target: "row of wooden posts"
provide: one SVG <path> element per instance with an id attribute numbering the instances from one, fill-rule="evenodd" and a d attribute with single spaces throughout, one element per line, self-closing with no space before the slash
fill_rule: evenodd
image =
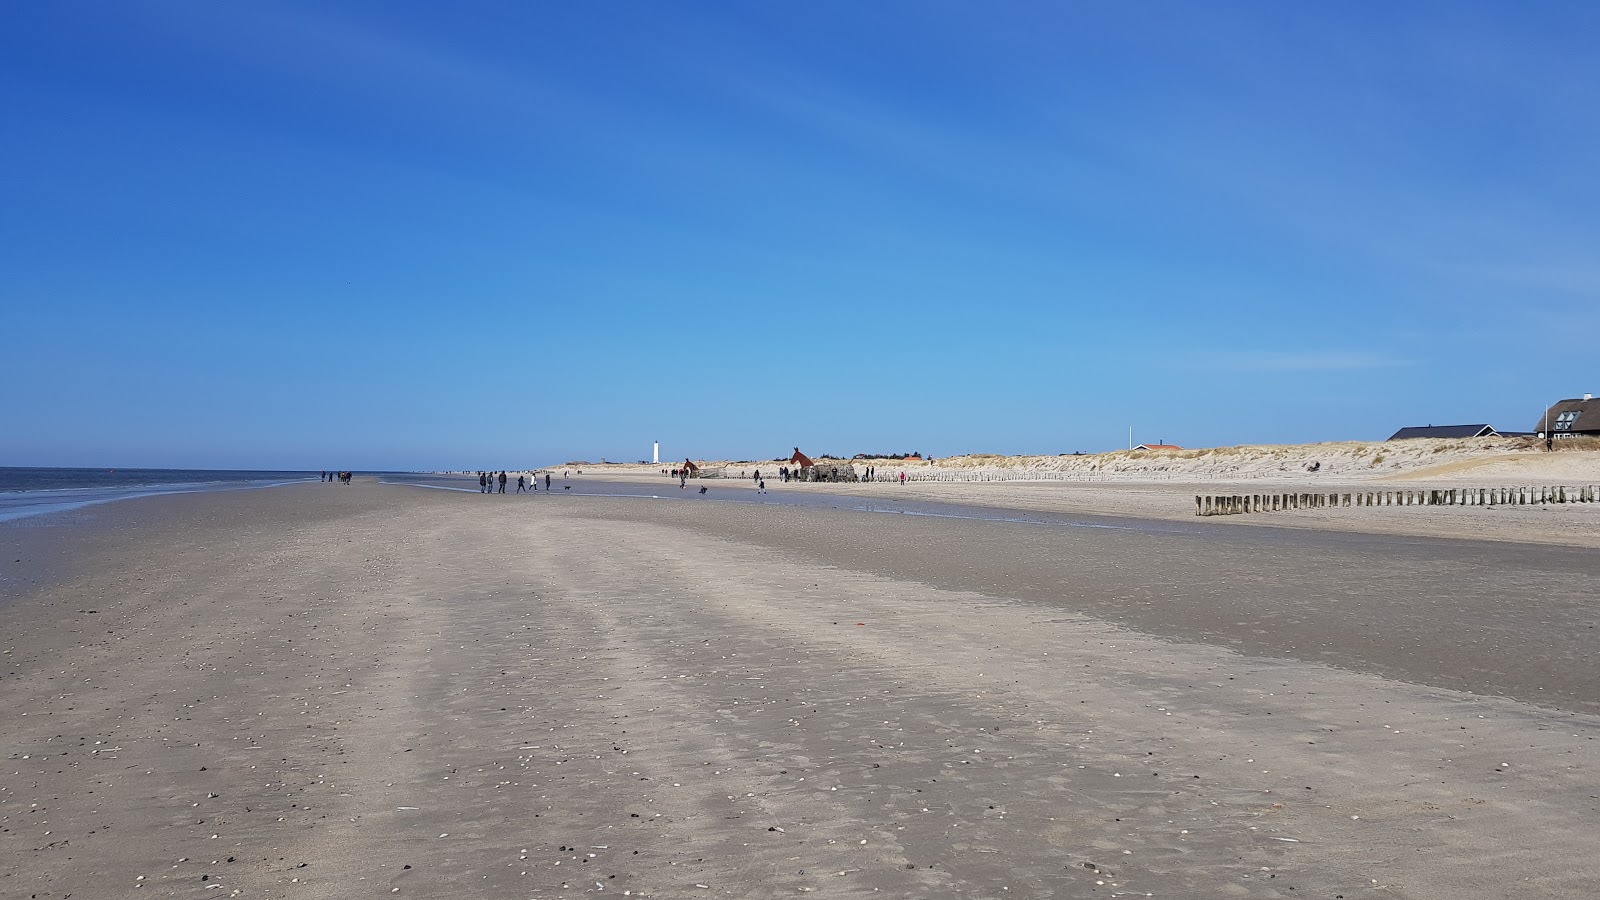
<path id="1" fill-rule="evenodd" d="M 1600 486 L 1585 485 L 1577 487 L 1552 486 L 1376 491 L 1344 493 L 1291 493 L 1235 495 L 1196 495 L 1196 516 L 1228 515 L 1303 509 L 1342 507 L 1403 506 L 1486 506 L 1600 502 Z"/>

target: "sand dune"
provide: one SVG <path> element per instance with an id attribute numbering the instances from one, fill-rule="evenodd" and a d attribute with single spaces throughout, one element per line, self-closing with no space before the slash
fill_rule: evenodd
<path id="1" fill-rule="evenodd" d="M 1451 478 L 1470 471 L 1481 477 L 1531 479 L 1535 481 L 1600 481 L 1600 441 L 1571 441 L 1560 443 L 1558 453 L 1545 453 L 1541 442 L 1524 438 L 1422 439 L 1391 442 L 1341 442 L 1298 445 L 1251 445 L 1166 451 L 1125 451 L 1065 456 L 970 454 L 925 460 L 856 460 L 855 466 L 875 465 L 884 475 L 905 471 L 912 480 L 947 480 L 1214 481 L 1334 479 L 1350 481 Z M 775 471 L 782 461 L 695 460 L 708 474 L 727 477 L 762 469 Z M 590 473 L 643 474 L 658 473 L 661 465 L 572 463 Z M 819 466 L 850 466 L 852 461 L 820 458 Z"/>
<path id="2" fill-rule="evenodd" d="M 1600 484 L 1600 442 L 1570 440 L 1549 454 L 1534 440 L 1500 438 L 1235 447 L 1142 453 L 1129 451 L 1070 457 L 972 455 L 923 461 L 855 461 L 876 466 L 881 479 L 893 479 L 903 470 L 911 478 L 906 485 L 893 482 L 768 485 L 770 489 L 823 491 L 845 495 L 908 499 L 1064 513 L 1080 513 L 1176 520 L 1193 518 L 1195 495 L 1297 491 L 1342 492 L 1383 489 Z M 1317 508 L 1231 518 L 1238 524 L 1323 529 L 1379 534 L 1468 538 L 1600 548 L 1600 503 L 1539 506 L 1492 507 Z M 748 477 L 759 469 L 771 476 L 780 464 L 770 461 L 704 461 L 703 468 L 723 490 L 752 490 Z M 660 469 L 652 466 L 573 464 L 574 478 L 661 481 Z M 820 466 L 848 465 L 850 461 L 818 460 Z"/>

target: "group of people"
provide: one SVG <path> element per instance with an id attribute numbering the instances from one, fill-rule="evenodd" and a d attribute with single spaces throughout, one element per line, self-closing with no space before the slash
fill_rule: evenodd
<path id="1" fill-rule="evenodd" d="M 332 483 L 336 480 L 341 483 L 350 484 L 353 475 L 350 471 L 329 472 L 324 469 L 321 473 L 321 481 L 327 483 Z"/>
<path id="2" fill-rule="evenodd" d="M 479 472 L 480 493 L 507 493 L 508 474 L 505 470 L 498 472 Z M 519 473 L 516 477 L 516 493 L 537 492 L 539 479 L 537 473 L 527 473 L 526 475 Z M 551 490 L 551 475 L 545 472 L 544 479 L 545 488 L 547 492 Z"/>
<path id="3" fill-rule="evenodd" d="M 777 477 L 784 483 L 792 481 L 843 482 L 861 482 L 878 480 L 876 466 L 869 466 L 859 473 L 849 468 L 842 474 L 837 466 L 826 469 L 820 467 L 804 470 L 781 465 L 777 471 Z M 693 472 L 686 466 L 660 470 L 662 475 L 678 479 L 680 483 L 680 489 L 686 488 L 688 479 Z M 751 476 L 759 493 L 767 493 L 761 472 L 758 468 Z M 907 480 L 906 474 L 902 471 L 896 476 L 891 474 L 888 478 L 890 482 L 897 480 L 903 485 Z"/>
<path id="4" fill-rule="evenodd" d="M 842 473 L 836 466 L 824 471 L 820 466 L 812 470 L 808 480 L 819 481 L 844 482 L 874 482 L 880 480 L 875 466 L 866 466 L 862 471 L 858 472 L 851 468 Z M 907 479 L 906 472 L 902 471 L 896 476 L 892 474 L 885 479 L 891 482 L 897 480 L 903 485 Z M 796 471 L 790 476 L 799 479 L 806 478 L 800 472 Z"/>
<path id="5" fill-rule="evenodd" d="M 849 466 L 842 473 L 838 467 L 825 468 L 817 466 L 806 469 L 780 467 L 779 477 L 785 482 L 792 480 L 822 482 L 874 482 L 880 480 L 875 466 L 868 466 L 859 471 Z M 902 471 L 897 474 L 890 474 L 884 479 L 893 482 L 897 480 L 902 484 L 907 482 L 906 472 Z"/>

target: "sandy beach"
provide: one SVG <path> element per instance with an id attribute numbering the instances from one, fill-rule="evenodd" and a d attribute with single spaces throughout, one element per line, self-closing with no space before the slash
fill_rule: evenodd
<path id="1" fill-rule="evenodd" d="M 1578 4 L 659 4 L 12 3 L 0 58 L 8 124 L 0 461 L 0 900 L 696 900 L 1056 900 L 1600 900 L 1600 383 L 1584 339 L 1596 333 L 1600 7 Z"/>
<path id="2" fill-rule="evenodd" d="M 491 496 L 359 482 L 141 499 L 3 526 L 0 658 L 0 895 L 11 897 L 687 896 L 1090 897 L 1593 897 L 1599 890 L 1600 669 L 1594 663 L 1592 519 L 1538 529 L 1505 519 L 1416 527 L 1402 540 L 1325 517 L 1208 520 L 1158 511 L 1187 488 L 1163 486 L 1134 503 L 1115 485 L 918 485 L 904 489 L 970 504 L 1074 510 L 1083 520 L 1061 526 L 792 506 L 556 494 Z"/>
<path id="3" fill-rule="evenodd" d="M 1308 492 L 1337 493 L 1557 485 L 1600 485 L 1600 448 L 1587 441 L 1563 445 L 1561 452 L 1543 453 L 1538 442 L 1523 439 L 1489 438 L 1464 440 L 1414 440 L 1375 443 L 1345 442 L 1284 446 L 1243 446 L 1169 452 L 1117 452 L 1080 456 L 1010 457 L 982 454 L 923 461 L 855 461 L 877 467 L 878 480 L 871 482 L 784 485 L 784 489 L 890 500 L 932 501 L 994 508 L 1185 521 L 1195 516 L 1195 496 Z M 1600 549 L 1600 503 L 1494 507 L 1306 508 L 1236 517 L 1235 524 L 1397 536 L 1419 536 L 1565 545 Z M 586 479 L 657 485 L 676 484 L 655 466 L 582 463 L 553 468 L 578 483 Z M 750 475 L 765 471 L 771 488 L 781 483 L 771 476 L 782 463 L 767 461 L 716 461 L 702 465 L 717 490 L 755 491 Z M 903 485 L 894 478 L 902 470 L 912 477 Z M 850 463 L 828 460 L 819 466 Z"/>

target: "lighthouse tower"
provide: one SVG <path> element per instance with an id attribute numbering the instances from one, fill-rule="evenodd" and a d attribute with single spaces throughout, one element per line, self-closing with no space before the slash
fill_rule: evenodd
<path id="1" fill-rule="evenodd" d="M 659 441 L 655 441 L 653 445 L 653 453 L 652 462 L 655 464 L 659 464 Z"/>

